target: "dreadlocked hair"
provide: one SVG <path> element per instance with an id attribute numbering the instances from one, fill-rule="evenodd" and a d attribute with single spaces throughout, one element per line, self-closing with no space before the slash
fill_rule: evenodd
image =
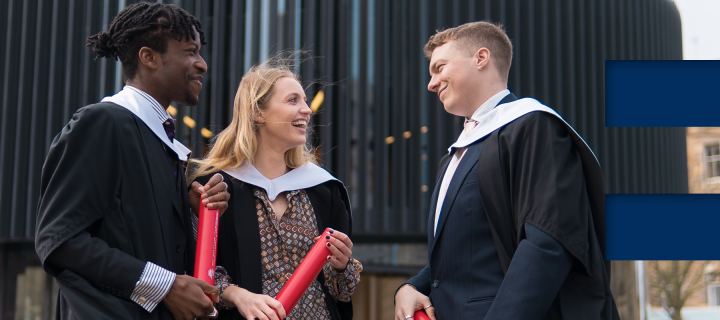
<path id="1" fill-rule="evenodd" d="M 203 30 L 199 20 L 180 7 L 170 4 L 139 2 L 128 6 L 120 12 L 112 21 L 107 32 L 103 31 L 87 38 L 86 44 L 96 55 L 95 60 L 102 58 L 112 58 L 121 61 L 124 82 L 134 78 L 138 67 L 138 52 L 143 47 L 148 47 L 162 54 L 166 52 L 168 36 L 178 41 L 195 39 L 194 31 L 198 31 L 201 44 L 206 44 Z"/>

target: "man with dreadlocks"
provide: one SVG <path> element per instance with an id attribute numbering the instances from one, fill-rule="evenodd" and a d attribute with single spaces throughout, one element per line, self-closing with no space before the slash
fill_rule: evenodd
<path id="1" fill-rule="evenodd" d="M 42 171 L 41 192 L 36 229 L 36 250 L 46 271 L 56 279 L 59 286 L 57 319 L 189 319 L 211 315 L 214 306 L 205 293 L 217 300 L 217 288 L 187 275 L 193 272 L 194 253 L 193 226 L 197 220 L 191 210 L 198 213 L 199 203 L 225 211 L 229 197 L 227 186 L 219 175 L 203 186 L 196 182 L 188 193 L 182 162 L 187 160 L 189 150 L 175 139 L 174 121 L 166 110 L 172 101 L 185 105 L 196 105 L 207 65 L 198 52 L 205 41 L 200 21 L 175 5 L 141 2 L 127 7 L 114 18 L 107 32 L 101 32 L 87 39 L 87 44 L 96 54 L 96 60 L 104 57 L 120 59 L 126 85 L 123 90 L 99 103 L 80 108 L 53 141 Z"/>

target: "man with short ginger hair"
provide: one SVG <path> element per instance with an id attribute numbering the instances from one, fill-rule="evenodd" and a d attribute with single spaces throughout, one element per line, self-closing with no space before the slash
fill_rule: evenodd
<path id="1" fill-rule="evenodd" d="M 439 176 L 432 196 L 428 222 L 429 264 L 417 275 L 398 288 L 395 298 L 395 320 L 412 320 L 415 311 L 424 310 L 431 319 L 596 319 L 613 320 L 619 317 L 609 286 L 609 264 L 604 257 L 604 184 L 600 167 L 592 151 L 578 134 L 552 109 L 531 98 L 518 99 L 506 88 L 512 57 L 512 44 L 501 26 L 486 22 L 473 22 L 437 33 L 430 38 L 423 51 L 430 61 L 428 90 L 437 93 L 447 112 L 466 118 L 465 129 L 440 163 Z"/>

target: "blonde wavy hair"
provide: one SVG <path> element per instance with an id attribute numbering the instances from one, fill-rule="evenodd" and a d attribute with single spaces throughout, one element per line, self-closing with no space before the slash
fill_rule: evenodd
<path id="1" fill-rule="evenodd" d="M 235 168 L 241 165 L 246 159 L 248 164 L 254 164 L 255 155 L 257 151 L 259 137 L 258 124 L 254 121 L 254 117 L 268 108 L 268 103 L 275 93 L 277 81 L 282 78 L 289 77 L 301 82 L 299 76 L 291 68 L 294 59 L 300 52 L 277 54 L 264 63 L 252 67 L 243 77 L 240 83 L 235 97 L 233 111 L 233 119 L 229 126 L 212 139 L 210 150 L 203 159 L 189 159 L 187 181 L 192 181 L 196 178 L 226 169 Z M 290 168 L 300 167 L 310 162 L 318 164 L 318 160 L 308 142 L 304 144 L 293 148 L 287 151 L 284 156 L 285 164 Z"/>

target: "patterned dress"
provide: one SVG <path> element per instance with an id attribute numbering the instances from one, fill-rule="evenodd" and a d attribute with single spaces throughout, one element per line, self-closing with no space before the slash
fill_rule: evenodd
<path id="1" fill-rule="evenodd" d="M 277 295 L 314 244 L 314 240 L 320 233 L 317 229 L 316 218 L 311 204 L 305 190 L 298 190 L 285 193 L 289 205 L 279 222 L 265 191 L 256 187 L 254 193 L 256 203 L 255 207 L 260 231 L 263 293 L 273 297 Z M 349 302 L 357 284 L 360 280 L 360 273 L 363 267 L 357 260 L 351 259 L 346 269 L 341 272 L 337 272 L 328 261 L 323 269 L 325 283 L 331 296 L 336 300 Z M 331 319 L 325 300 L 325 296 L 321 284 L 315 279 L 287 318 L 294 319 L 308 319 L 327 320 Z M 218 266 L 218 271 L 216 275 L 216 285 L 224 289 L 231 281 L 222 268 Z"/>

